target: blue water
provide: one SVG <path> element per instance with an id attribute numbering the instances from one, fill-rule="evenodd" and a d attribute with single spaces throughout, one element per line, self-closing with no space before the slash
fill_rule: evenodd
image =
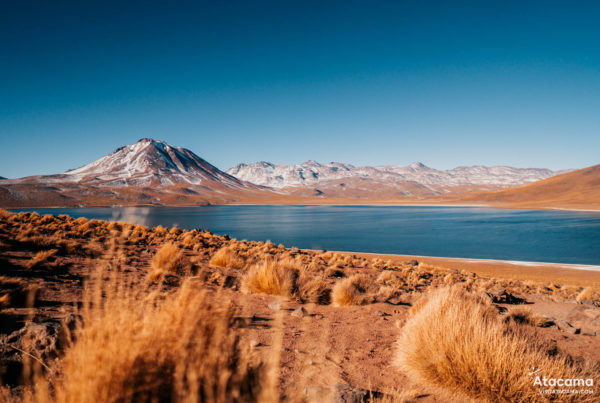
<path id="1" fill-rule="evenodd" d="M 77 217 L 127 221 L 150 226 L 176 226 L 187 229 L 206 229 L 219 234 L 227 234 L 238 239 L 257 240 L 269 240 L 275 243 L 303 248 L 395 254 L 549 262 L 600 265 L 600 213 L 589 212 L 518 210 L 473 207 L 407 206 L 204 206 L 200 207 L 170 207 L 50 209 L 31 209 L 43 214 L 66 214 Z"/>

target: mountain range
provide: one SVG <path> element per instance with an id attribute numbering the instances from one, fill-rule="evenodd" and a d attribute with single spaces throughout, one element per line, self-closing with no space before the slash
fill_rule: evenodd
<path id="1" fill-rule="evenodd" d="M 562 198 L 546 188 L 557 188 L 564 193 L 569 190 L 569 183 L 579 183 L 578 188 L 581 194 L 590 194 L 587 188 L 598 189 L 598 168 L 584 179 L 579 178 L 579 171 L 564 173 L 542 168 L 516 168 L 504 166 L 487 167 L 483 166 L 459 167 L 448 170 L 437 170 L 416 162 L 409 165 L 359 166 L 336 162 L 324 164 L 312 161 L 290 166 L 261 162 L 250 164 L 238 164 L 225 173 L 187 149 L 170 145 L 162 141 L 144 138 L 133 144 L 119 148 L 94 162 L 60 174 L 32 176 L 16 179 L 0 179 L 0 207 L 62 207 L 130 205 L 189 205 L 243 203 L 301 204 L 368 203 L 475 203 L 498 204 L 503 200 L 507 203 L 526 205 L 528 196 L 539 204 L 551 196 L 555 203 L 573 203 L 577 195 Z M 598 204 L 597 198 L 582 204 Z"/>
<path id="2" fill-rule="evenodd" d="M 439 195 L 457 191 L 462 192 L 469 190 L 495 190 L 533 182 L 559 174 L 548 169 L 532 168 L 525 169 L 502 166 L 487 167 L 483 166 L 459 167 L 449 170 L 439 170 L 428 167 L 418 161 L 409 165 L 363 166 L 358 167 L 348 164 L 333 162 L 324 165 L 312 160 L 298 165 L 276 165 L 264 161 L 251 164 L 239 164 L 226 171 L 231 175 L 248 182 L 274 188 L 283 189 L 293 194 L 304 195 L 325 195 L 331 197 L 354 197 L 365 198 L 374 195 L 390 197 L 430 196 Z"/>

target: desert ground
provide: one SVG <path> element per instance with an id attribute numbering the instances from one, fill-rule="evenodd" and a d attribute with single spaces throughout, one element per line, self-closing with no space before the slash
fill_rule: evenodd
<path id="1" fill-rule="evenodd" d="M 455 402 L 462 401 L 598 401 L 600 374 L 600 271 L 575 269 L 569 266 L 333 252 L 305 250 L 268 243 L 237 240 L 203 231 L 145 227 L 132 224 L 0 211 L 0 401 L 65 402 L 132 401 L 310 401 Z M 593 379 L 595 385 L 576 395 L 542 394 L 529 375 L 533 367 L 549 378 Z"/>

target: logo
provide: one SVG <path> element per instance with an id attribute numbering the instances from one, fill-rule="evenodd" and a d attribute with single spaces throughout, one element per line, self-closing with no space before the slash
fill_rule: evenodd
<path id="1" fill-rule="evenodd" d="M 528 374 L 532 379 L 533 386 L 543 388 L 538 392 L 541 394 L 592 394 L 594 393 L 594 378 L 549 378 L 544 376 L 541 368 L 532 367 Z"/>

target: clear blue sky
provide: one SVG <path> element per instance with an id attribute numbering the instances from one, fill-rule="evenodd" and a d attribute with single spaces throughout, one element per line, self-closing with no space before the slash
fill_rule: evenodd
<path id="1" fill-rule="evenodd" d="M 373 165 L 419 161 L 436 168 L 478 164 L 490 165 L 503 164 L 521 167 L 577 168 L 600 163 L 600 1 L 470 1 L 232 1 L 180 2 L 124 1 L 111 3 L 106 1 L 3 1 L 0 20 L 0 176 L 13 177 L 61 172 L 88 163 L 120 146 L 148 136 L 188 148 L 223 170 L 237 163 L 262 160 L 290 164 L 311 159 Z"/>

